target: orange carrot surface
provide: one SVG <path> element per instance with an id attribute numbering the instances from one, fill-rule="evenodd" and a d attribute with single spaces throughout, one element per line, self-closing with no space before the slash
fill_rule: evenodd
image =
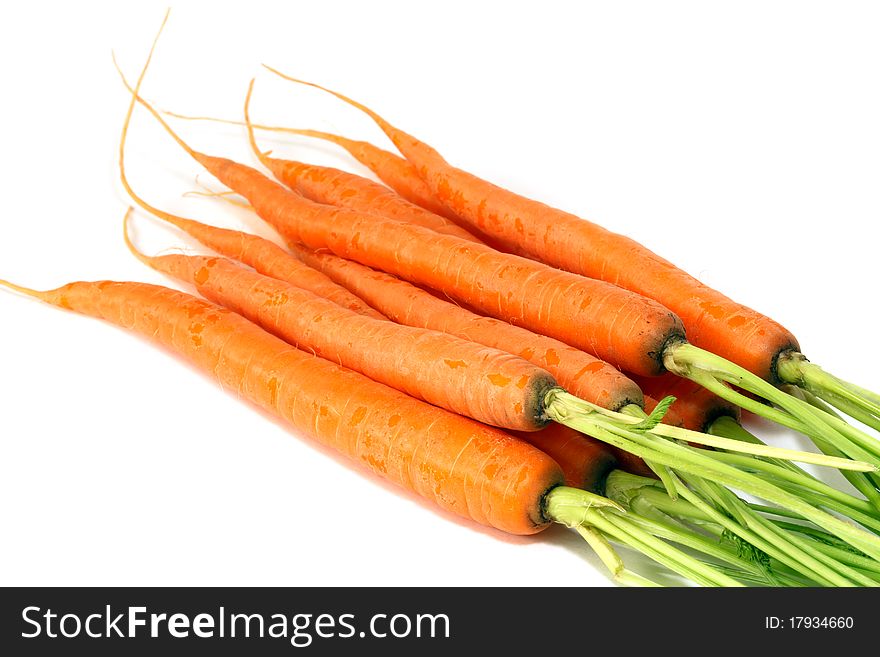
<path id="1" fill-rule="evenodd" d="M 290 343 L 423 400 L 491 425 L 533 432 L 548 423 L 543 408 L 545 394 L 557 384 L 549 373 L 516 356 L 441 332 L 410 327 L 352 312 L 329 300 L 284 282 L 241 267 L 224 258 L 175 254 L 149 257 L 138 252 L 128 243 L 134 254 L 151 267 L 194 286 L 206 298 L 237 312 Z"/>

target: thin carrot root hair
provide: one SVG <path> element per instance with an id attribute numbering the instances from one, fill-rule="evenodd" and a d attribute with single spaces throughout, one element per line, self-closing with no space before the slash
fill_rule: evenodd
<path id="1" fill-rule="evenodd" d="M 150 204 L 137 194 L 128 181 L 125 166 L 125 150 L 130 126 L 136 104 L 140 101 L 145 108 L 151 113 L 165 130 L 190 156 L 199 161 L 202 156 L 185 142 L 168 124 L 155 109 L 144 101 L 139 95 L 139 90 L 153 56 L 157 44 L 168 17 L 167 12 L 165 18 L 151 46 L 145 65 L 140 74 L 134 88 L 129 85 L 114 56 L 113 61 L 115 67 L 123 82 L 132 95 L 131 101 L 127 110 L 121 133 L 118 156 L 118 161 L 121 183 L 128 194 L 141 208 L 184 230 L 189 220 L 164 211 Z"/>
<path id="2" fill-rule="evenodd" d="M 341 93 L 322 86 L 318 84 L 290 76 L 264 63 L 262 66 L 269 71 L 285 80 L 296 83 L 315 88 L 332 95 L 361 111 L 372 119 L 384 130 L 389 129 L 393 129 L 390 123 L 373 110 L 359 102 Z"/>
<path id="3" fill-rule="evenodd" d="M 20 285 L 4 279 L 0 279 L 0 286 L 4 287 L 8 289 L 26 296 L 42 300 L 45 298 L 46 292 L 37 290 Z"/>
<path id="4" fill-rule="evenodd" d="M 228 190 L 221 191 L 215 190 L 200 180 L 200 173 L 195 176 L 195 183 L 201 190 L 190 190 L 183 193 L 182 197 L 191 197 L 218 198 L 232 204 L 245 209 L 252 210 L 252 206 L 244 200 L 242 200 L 239 194 L 233 190 Z"/>
<path id="5" fill-rule="evenodd" d="M 254 131 L 250 119 L 250 104 L 253 92 L 255 81 L 253 77 L 249 83 L 244 104 L 244 119 L 248 134 L 248 139 L 253 151 L 264 166 L 271 169 L 268 160 L 268 155 L 271 151 L 263 153 L 256 142 Z"/>

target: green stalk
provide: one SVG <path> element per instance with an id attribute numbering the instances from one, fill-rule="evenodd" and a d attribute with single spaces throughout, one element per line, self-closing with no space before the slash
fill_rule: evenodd
<path id="1" fill-rule="evenodd" d="M 798 480 L 780 473 L 779 478 L 787 480 L 831 498 L 834 502 L 807 500 L 817 506 L 825 506 L 850 517 L 863 525 L 880 529 L 880 525 L 875 519 L 880 509 L 880 495 L 870 482 L 864 475 L 846 471 L 840 471 L 868 499 L 864 500 L 855 497 L 826 484 L 790 461 L 773 459 L 771 463 L 800 477 Z M 707 432 L 749 442 L 762 442 L 738 423 L 734 418 L 723 416 L 714 421 Z M 816 442 L 822 451 L 834 456 L 841 456 L 833 447 Z M 789 487 L 784 486 L 789 492 L 798 493 Z M 800 394 L 805 391 L 796 389 Z M 803 399 L 804 395 L 797 395 Z M 778 477 L 775 482 L 780 483 Z"/>
<path id="2" fill-rule="evenodd" d="M 842 475 L 878 510 L 880 510 L 880 493 L 874 483 L 867 475 L 845 471 L 841 471 Z M 788 384 L 784 388 L 790 394 L 831 415 L 835 415 L 840 419 L 835 410 L 807 390 Z M 832 446 L 825 447 L 817 441 L 817 445 L 824 453 L 832 455 L 841 455 Z"/>
<path id="3" fill-rule="evenodd" d="M 649 520 L 640 522 L 654 522 L 658 515 L 662 517 L 668 512 L 678 517 L 688 518 L 701 523 L 712 522 L 712 515 L 699 509 L 688 501 L 681 499 L 673 502 L 657 488 L 655 482 L 632 475 L 621 475 L 615 472 L 609 478 L 608 494 L 610 498 L 624 506 L 637 510 L 640 516 Z M 775 527 L 788 531 L 806 532 L 816 539 L 806 545 L 842 563 L 855 567 L 859 570 L 880 571 L 880 564 L 868 558 L 831 544 L 837 538 L 806 526 L 774 521 Z M 749 567 L 726 558 L 725 548 L 703 537 L 695 540 L 686 534 L 679 543 L 731 563 L 735 567 L 755 575 L 762 569 L 758 566 Z M 789 585 L 797 583 L 782 573 L 775 572 L 770 575 Z M 661 527 L 653 526 L 653 533 L 671 540 L 678 540 L 671 534 L 663 534 Z M 855 577 L 865 584 L 874 586 L 873 579 L 869 582 L 864 579 L 866 573 L 856 572 Z M 704 524 L 703 528 L 721 533 Z M 650 514 L 648 510 L 654 510 L 657 514 Z M 623 484 L 618 480 L 626 478 Z"/>
<path id="4" fill-rule="evenodd" d="M 776 521 L 777 526 L 789 532 L 800 533 L 810 537 L 816 549 L 826 553 L 842 563 L 846 563 L 863 572 L 865 576 L 871 577 L 875 582 L 872 586 L 880 582 L 880 563 L 859 553 L 853 552 L 851 548 L 837 542 L 836 538 L 814 528 L 798 524 Z"/>
<path id="5" fill-rule="evenodd" d="M 623 561 L 603 535 L 593 528 L 582 524 L 574 527 L 575 531 L 584 538 L 610 572 L 614 580 L 624 586 L 655 587 L 661 586 L 659 584 L 630 571 L 626 568 Z"/>
<path id="6" fill-rule="evenodd" d="M 649 431 L 654 434 L 679 441 L 702 445 L 781 461 L 795 461 L 844 470 L 863 472 L 877 471 L 878 466 L 865 462 L 822 454 L 769 446 L 759 440 L 740 427 L 742 433 L 752 437 L 752 440 L 741 440 L 741 433 L 734 436 L 728 436 L 717 433 L 703 433 L 667 424 L 657 423 Z M 634 405 L 629 405 L 620 412 L 612 411 L 579 399 L 580 403 L 572 403 L 573 410 L 586 409 L 622 423 L 634 425 L 648 417 L 644 410 Z M 719 418 L 716 422 L 725 419 L 738 426 L 734 418 Z"/>
<path id="7" fill-rule="evenodd" d="M 753 459 L 745 458 L 738 454 L 720 453 L 715 457 L 726 463 L 732 464 L 756 473 L 762 473 L 774 479 L 778 485 L 780 480 L 820 494 L 826 497 L 830 500 L 834 500 L 844 507 L 867 514 L 876 513 L 876 509 L 868 502 L 852 496 L 821 481 L 808 476 L 804 473 L 790 470 L 774 463 Z M 823 499 L 822 505 L 826 504 Z"/>
<path id="8" fill-rule="evenodd" d="M 568 394 L 560 391 L 549 393 L 546 405 L 549 415 L 567 419 L 568 425 L 598 439 L 630 452 L 642 458 L 647 458 L 679 471 L 714 481 L 725 486 L 740 490 L 796 512 L 874 558 L 880 559 L 880 539 L 806 503 L 802 500 L 778 487 L 755 476 L 723 463 L 712 457 L 710 453 L 690 447 L 679 445 L 664 439 L 624 430 L 600 417 L 589 417 L 580 414 L 576 417 L 565 417 L 569 413 L 567 405 L 556 406 L 556 398 Z"/>
<path id="9" fill-rule="evenodd" d="M 741 540 L 743 535 L 742 529 L 735 533 L 718 523 L 730 519 L 702 503 L 699 508 L 689 501 L 682 499 L 673 502 L 665 495 L 655 487 L 646 485 L 639 490 L 636 498 L 632 501 L 631 506 L 637 507 L 640 500 L 662 513 L 669 513 L 696 523 L 703 529 L 720 538 L 727 532 Z M 791 574 L 800 577 L 804 577 L 803 568 L 798 564 L 790 560 L 785 551 L 780 555 L 783 560 L 773 559 L 773 576 L 777 578 L 785 578 L 791 582 Z M 816 576 L 811 572 L 806 579 L 816 581 Z M 746 545 L 754 545 L 750 541 Z M 615 499 L 614 495 L 610 496 Z"/>
<path id="10" fill-rule="evenodd" d="M 880 465 L 880 453 L 874 440 L 852 427 L 844 428 L 831 416 L 798 399 L 786 394 L 748 371 L 716 355 L 685 342 L 669 344 L 664 354 L 664 363 L 669 371 L 697 382 L 721 397 L 766 418 L 802 432 L 814 439 L 828 441 L 849 457 L 858 460 L 863 460 L 876 466 Z M 727 384 L 736 386 L 763 398 L 781 409 L 772 408 L 737 392 Z M 868 443 L 875 443 L 874 448 L 868 447 Z"/>
<path id="11" fill-rule="evenodd" d="M 843 398 L 841 398 L 831 392 L 826 392 L 822 398 L 826 400 L 835 408 L 849 416 L 879 432 L 880 430 L 880 418 L 865 411 L 858 406 Z"/>
<path id="12" fill-rule="evenodd" d="M 704 512 L 718 525 L 811 580 L 822 586 L 849 586 L 850 582 L 822 564 L 816 563 L 801 553 L 794 544 L 797 540 L 787 541 L 788 545 L 781 549 L 775 541 L 767 540 L 767 537 L 716 509 L 697 494 L 682 483 L 679 490 L 680 495 Z"/>
<path id="13" fill-rule="evenodd" d="M 830 499 L 823 499 L 821 496 L 809 491 L 782 483 L 780 487 L 793 494 L 800 496 L 806 501 L 814 506 L 826 508 L 837 513 L 845 516 L 861 525 L 868 530 L 875 534 L 880 533 L 880 520 L 875 516 L 865 514 Z"/>
<path id="14" fill-rule="evenodd" d="M 844 385 L 852 391 L 866 398 L 876 405 L 880 405 L 880 394 L 874 392 L 848 382 L 844 381 Z"/>
<path id="15" fill-rule="evenodd" d="M 878 470 L 878 466 L 866 462 L 781 447 L 772 447 L 757 440 L 747 441 L 702 433 L 660 422 L 663 415 L 660 404 L 649 415 L 643 410 L 633 404 L 624 407 L 620 412 L 612 411 L 574 396 L 559 388 L 548 393 L 548 399 L 552 396 L 557 403 L 557 408 L 567 407 L 567 413 L 562 419 L 550 418 L 565 425 L 565 418 L 578 413 L 596 414 L 620 424 L 622 428 L 634 431 L 648 431 L 659 436 L 684 442 L 783 461 L 796 461 L 833 468 L 837 470 L 851 470 L 857 472 L 872 472 Z M 670 400 L 664 407 L 672 405 Z M 663 401 L 676 399 L 668 397 Z"/>
<path id="16" fill-rule="evenodd" d="M 804 388 L 842 411 L 875 429 L 880 430 L 880 399 L 876 394 L 842 380 L 810 362 L 800 353 L 792 352 L 779 355 L 777 362 L 777 373 L 781 380 Z"/>
<path id="17" fill-rule="evenodd" d="M 743 521 L 754 531 L 758 532 L 780 548 L 793 539 L 801 553 L 795 556 L 802 560 L 806 558 L 806 564 L 815 569 L 819 563 L 837 573 L 851 583 L 866 586 L 873 586 L 874 582 L 858 571 L 843 563 L 839 562 L 815 548 L 815 542 L 803 539 L 798 535 L 794 535 L 783 530 L 764 517 L 747 510 L 747 506 L 732 493 L 717 486 L 714 490 L 721 496 L 726 498 L 727 506 L 739 506 L 744 512 Z M 715 486 L 701 482 L 702 485 Z"/>
<path id="18" fill-rule="evenodd" d="M 622 561 L 603 537 L 608 536 L 666 566 L 673 571 L 698 583 L 706 585 L 739 586 L 738 582 L 719 572 L 639 528 L 619 513 L 624 510 L 612 500 L 578 489 L 560 486 L 551 490 L 546 496 L 544 505 L 546 518 L 573 528 L 586 527 L 594 530 L 581 534 L 595 550 L 617 580 L 626 572 Z M 628 584 L 637 581 L 636 576 L 627 575 L 621 580 Z"/>
<path id="19" fill-rule="evenodd" d="M 692 557 L 645 531 L 623 516 L 613 513 L 602 514 L 611 526 L 605 531 L 621 540 L 627 540 L 640 544 L 643 552 L 676 572 L 684 574 L 695 581 L 702 582 L 708 585 L 731 587 L 742 587 L 742 584 L 708 564 Z M 670 555 L 675 555 L 674 562 Z"/>
<path id="20" fill-rule="evenodd" d="M 674 542 L 728 564 L 738 571 L 751 575 L 759 581 L 772 585 L 777 583 L 774 577 L 767 569 L 752 561 L 742 558 L 728 546 L 710 538 L 690 530 L 675 520 L 664 521 L 664 515 L 659 510 L 647 508 L 641 504 L 642 498 L 637 497 L 631 507 L 637 514 L 629 519 L 646 531 L 657 537 Z M 649 515 L 652 510 L 657 513 Z"/>

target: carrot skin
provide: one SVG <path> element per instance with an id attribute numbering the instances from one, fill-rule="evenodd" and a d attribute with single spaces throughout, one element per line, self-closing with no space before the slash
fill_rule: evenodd
<path id="1" fill-rule="evenodd" d="M 209 248 L 227 257 L 241 262 L 263 274 L 284 281 L 332 301 L 349 310 L 379 319 L 384 319 L 383 315 L 353 294 L 313 268 L 307 266 L 284 249 L 271 241 L 242 231 L 220 228 L 151 208 L 157 217 L 175 226 Z"/>
<path id="2" fill-rule="evenodd" d="M 455 223 L 459 223 L 461 219 L 436 199 L 428 186 L 418 174 L 412 164 L 404 158 L 379 148 L 368 142 L 350 139 L 339 135 L 313 130 L 292 130 L 291 132 L 331 142 L 341 147 L 359 162 L 368 168 L 382 181 L 406 200 L 435 214 L 442 216 Z"/>
<path id="3" fill-rule="evenodd" d="M 537 432 L 512 432 L 514 435 L 544 452 L 559 464 L 565 477 L 566 485 L 600 494 L 604 493 L 605 481 L 608 475 L 617 466 L 617 461 L 605 444 L 566 426 L 554 423 Z"/>
<path id="4" fill-rule="evenodd" d="M 230 160 L 193 152 L 193 156 L 223 183 L 249 200 L 259 216 L 279 231 L 288 241 L 299 242 L 313 249 L 327 248 L 335 254 L 403 277 L 438 290 L 503 320 L 546 334 L 591 353 L 623 369 L 650 376 L 664 372 L 663 351 L 670 342 L 685 336 L 680 319 L 659 304 L 611 285 L 547 267 L 539 263 L 420 227 L 355 211 L 316 204 L 280 186 L 253 169 Z"/>
<path id="5" fill-rule="evenodd" d="M 491 425 L 524 431 L 537 431 L 548 423 L 543 410 L 544 396 L 557 383 L 548 372 L 521 358 L 440 332 L 401 325 L 352 312 L 331 301 L 276 279 L 251 271 L 222 258 L 173 254 L 154 257 L 140 256 L 151 267 L 192 285 L 205 297 L 240 314 L 290 343 L 425 401 Z"/>
<path id="6" fill-rule="evenodd" d="M 137 96 L 140 79 L 133 96 L 120 145 L 120 169 L 124 169 L 124 144 L 132 109 L 138 100 L 190 156 L 231 189 L 247 199 L 258 215 L 282 234 L 288 242 L 299 242 L 313 249 L 326 248 L 340 256 L 402 276 L 442 292 L 494 316 L 552 336 L 590 352 L 620 368 L 649 376 L 664 372 L 664 349 L 685 335 L 681 321 L 667 309 L 643 297 L 602 282 L 563 272 L 528 259 L 496 251 L 490 247 L 375 215 L 314 203 L 267 178 L 251 167 L 195 151 L 176 134 L 156 110 Z"/>
<path id="7" fill-rule="evenodd" d="M 481 242 L 474 235 L 445 218 L 411 203 L 383 185 L 339 169 L 262 156 L 261 160 L 272 173 L 274 177 L 286 186 L 313 201 L 380 215 L 428 228 L 442 234 L 452 235 L 473 242 Z"/>
<path id="8" fill-rule="evenodd" d="M 325 252 L 315 252 L 296 244 L 291 244 L 292 253 L 356 295 L 394 321 L 402 324 L 441 331 L 516 355 L 550 372 L 563 387 L 576 396 L 611 410 L 618 410 L 630 403 L 642 406 L 643 393 L 634 382 L 614 367 L 586 353 L 555 339 L 544 336 L 490 317 L 484 317 L 435 296 L 411 284 L 384 273 Z"/>
<path id="9" fill-rule="evenodd" d="M 438 298 L 426 291 L 386 274 L 328 253 L 315 252 L 293 243 L 290 247 L 294 254 L 358 296 L 396 322 L 443 331 L 518 355 L 549 371 L 565 389 L 581 398 L 611 410 L 619 410 L 628 404 L 645 405 L 650 412 L 656 406 L 657 400 L 645 398 L 638 385 L 618 370 L 592 356 L 554 339 L 491 318 L 479 316 L 465 309 Z M 612 447 L 610 451 L 624 470 L 642 476 L 655 477 L 653 471 L 638 457 L 628 452 Z M 665 421 L 674 424 L 682 424 L 673 405 L 666 414 Z"/>
<path id="10" fill-rule="evenodd" d="M 443 509 L 513 534 L 533 534 L 548 525 L 541 505 L 546 493 L 564 480 L 558 465 L 549 456 L 504 433 L 425 403 L 327 361 L 298 350 L 231 311 L 183 293 L 158 286 L 139 283 L 102 281 L 73 283 L 35 296 L 51 304 L 108 321 L 168 347 L 217 380 L 224 388 L 238 391 L 241 396 L 289 422 L 294 428 L 343 453 L 375 473 L 438 504 Z"/>

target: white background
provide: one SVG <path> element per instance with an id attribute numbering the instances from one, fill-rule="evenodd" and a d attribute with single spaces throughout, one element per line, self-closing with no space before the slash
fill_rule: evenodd
<path id="1" fill-rule="evenodd" d="M 255 120 L 335 130 L 387 144 L 367 119 L 328 97 L 275 80 L 259 70 L 260 61 L 343 90 L 439 148 L 452 162 L 510 188 L 580 214 L 633 236 L 730 295 L 779 319 L 796 332 L 810 358 L 876 390 L 876 287 L 880 165 L 880 14 L 875 3 L 750 2 L 574 3 L 447 2 L 439 3 L 178 3 L 142 92 L 166 108 L 238 118 L 249 77 L 258 75 L 253 109 Z M 0 303 L 0 584 L 369 585 L 606 585 L 607 579 L 586 547 L 561 527 L 528 539 L 511 538 L 444 514 L 319 449 L 227 394 L 175 358 L 113 327 L 3 292 Z M 122 246 L 120 230 L 126 199 L 117 182 L 116 148 L 127 98 L 110 63 L 111 47 L 129 76 L 139 70 L 164 9 L 160 3 L 13 3 L 0 22 L 3 218 L 0 222 L 0 276 L 34 287 L 52 287 L 76 279 L 129 279 L 172 284 L 135 261 Z M 200 170 L 139 111 L 132 127 L 129 176 L 144 196 L 160 206 L 210 222 L 267 232 L 244 213 L 213 201 L 181 197 Z M 252 161 L 238 128 L 180 123 L 179 130 L 204 152 Z M 298 138 L 275 143 L 276 154 L 364 171 L 331 147 Z M 149 252 L 192 244 L 140 213 L 136 221 L 137 240 Z"/>

